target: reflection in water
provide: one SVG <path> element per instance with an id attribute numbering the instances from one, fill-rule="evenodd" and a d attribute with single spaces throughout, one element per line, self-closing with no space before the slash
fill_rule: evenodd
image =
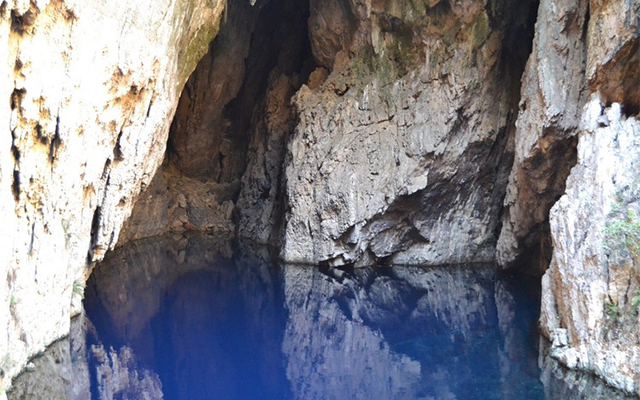
<path id="1" fill-rule="evenodd" d="M 219 399 L 294 399 L 305 400 L 356 399 L 505 400 L 528 399 L 624 399 L 594 378 L 564 370 L 543 353 L 538 358 L 536 325 L 538 304 L 535 289 L 519 280 L 500 277 L 488 266 L 433 268 L 363 268 L 349 273 L 306 267 L 273 265 L 265 252 L 249 251 L 217 237 L 197 236 L 144 240 L 116 250 L 95 271 L 87 287 L 85 305 L 88 318 L 83 315 L 74 320 L 71 338 L 58 342 L 34 362 L 37 372 L 23 374 L 16 381 L 8 399 L 178 400 Z"/>
<path id="2" fill-rule="evenodd" d="M 534 327 L 536 304 L 526 304 L 526 293 L 515 293 L 523 288 L 498 278 L 492 270 L 481 266 L 469 268 L 426 269 L 399 267 L 376 273 L 368 269 L 355 270 L 353 276 L 340 280 L 330 278 L 310 268 L 287 267 L 285 274 L 285 292 L 289 316 L 283 348 L 288 360 L 287 372 L 297 399 L 375 399 L 544 399 L 539 377 Z"/>

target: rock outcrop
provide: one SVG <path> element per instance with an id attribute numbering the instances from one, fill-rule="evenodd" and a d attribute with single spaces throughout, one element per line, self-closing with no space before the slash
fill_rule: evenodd
<path id="1" fill-rule="evenodd" d="M 601 93 L 604 105 L 619 101 L 627 115 L 637 114 L 640 106 L 639 28 L 640 6 L 637 2 L 613 1 L 553 1 L 543 0 L 540 4 L 533 48 L 523 79 L 522 93 L 515 137 L 515 157 L 505 201 L 503 225 L 497 247 L 497 261 L 508 268 L 524 260 L 528 268 L 535 264 L 534 274 L 541 274 L 548 266 L 552 254 L 548 222 L 548 212 L 564 191 L 565 180 L 575 162 L 575 151 L 583 107 L 590 93 Z"/>
<path id="2" fill-rule="evenodd" d="M 552 355 L 570 367 L 590 370 L 614 386 L 640 395 L 640 386 L 637 377 L 640 372 L 640 319 L 637 312 L 640 299 L 640 199 L 640 122 L 632 117 L 625 117 L 618 102 L 607 108 L 595 94 L 584 110 L 578 146 L 578 162 L 568 178 L 566 192 L 553 207 L 550 214 L 550 223 L 553 242 L 553 256 L 551 264 L 543 279 L 541 326 L 545 335 L 553 340 Z"/>
<path id="3" fill-rule="evenodd" d="M 0 277 L 7 278 L 0 291 L 0 357 L 0 388 L 5 387 L 31 356 L 69 331 L 69 317 L 78 311 L 83 287 L 93 265 L 111 249 L 133 240 L 169 232 L 218 230 L 277 246 L 284 261 L 331 266 L 385 264 L 438 264 L 497 260 L 505 268 L 522 265 L 533 275 L 544 275 L 542 329 L 554 342 L 551 354 L 569 366 L 591 370 L 616 387 L 640 394 L 640 354 L 637 310 L 640 303 L 637 233 L 639 156 L 640 70 L 640 2 L 636 0 L 468 0 L 464 1 L 282 0 L 169 0 L 107 5 L 93 0 L 0 0 L 0 92 L 0 117 L 8 130 L 0 139 Z M 411 374 L 411 362 L 389 352 L 386 360 Z M 374 333 L 362 330 L 362 340 L 375 342 Z"/>
<path id="4" fill-rule="evenodd" d="M 542 331 L 555 342 L 551 354 L 570 367 L 592 371 L 612 385 L 631 393 L 640 393 L 637 377 L 640 369 L 636 305 L 640 300 L 637 292 L 637 258 L 633 249 L 640 237 L 636 222 L 638 187 L 638 114 L 640 103 L 640 3 L 623 1 L 542 1 L 539 9 L 533 48 L 523 79 L 522 95 L 515 136 L 515 157 L 504 206 L 503 224 L 497 246 L 497 261 L 506 267 L 522 264 L 533 274 L 541 274 L 550 266 L 543 279 Z"/>
<path id="5" fill-rule="evenodd" d="M 494 258 L 497 229 L 513 150 L 510 138 L 517 107 L 520 77 L 528 54 L 536 5 L 532 2 L 502 3 L 503 7 L 492 7 L 485 1 L 454 2 L 354 2 L 336 1 L 311 1 L 310 36 L 314 58 L 321 67 L 311 74 L 311 82 L 296 93 L 293 101 L 300 115 L 286 158 L 286 225 L 282 246 L 282 258 L 292 262 L 341 264 L 368 263 L 377 260 L 403 264 L 435 264 L 471 261 L 490 261 Z"/>
<path id="6" fill-rule="evenodd" d="M 515 144 L 515 156 L 505 200 L 502 227 L 497 245 L 497 261 L 504 266 L 511 266 L 521 259 L 526 258 L 527 268 L 537 267 L 537 274 L 542 274 L 548 265 L 550 249 L 548 223 L 548 211 L 564 190 L 564 183 L 571 167 L 575 164 L 575 144 L 581 110 L 585 100 L 585 78 L 586 48 L 585 35 L 588 19 L 588 1 L 554 1 L 542 0 L 539 8 L 533 47 L 522 81 L 522 90 L 514 140 Z"/>
<path id="7" fill-rule="evenodd" d="M 184 84 L 216 33 L 225 1 L 187 1 L 181 0 L 122 2 L 39 0 L 35 1 L 12 0 L 0 2 L 0 58 L 3 62 L 0 74 L 0 118 L 6 129 L 0 138 L 0 272 L 3 282 L 0 292 L 0 358 L 4 360 L 0 377 L 0 387 L 6 386 L 30 356 L 69 331 L 70 303 L 88 276 L 87 266 L 99 259 L 116 244 L 120 227 L 128 216 L 139 193 L 151 180 L 164 155 L 170 123 Z"/>

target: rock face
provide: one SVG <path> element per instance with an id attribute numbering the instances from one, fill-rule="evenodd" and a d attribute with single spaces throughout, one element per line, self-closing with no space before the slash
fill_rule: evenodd
<path id="1" fill-rule="evenodd" d="M 0 58 L 4 63 L 0 71 L 0 119 L 7 130 L 0 137 L 0 274 L 4 282 L 0 291 L 0 318 L 3 334 L 0 340 L 0 354 L 3 360 L 0 387 L 6 386 L 10 377 L 17 373 L 29 357 L 69 331 L 70 305 L 74 284 L 79 290 L 88 274 L 87 266 L 99 259 L 116 244 L 120 228 L 141 189 L 150 182 L 164 154 L 170 122 L 184 83 L 216 32 L 225 2 L 169 0 L 157 2 L 111 3 L 96 1 L 1 1 L 0 3 Z"/>
<path id="2" fill-rule="evenodd" d="M 238 235 L 263 244 L 277 244 L 282 211 L 281 171 L 288 139 L 295 123 L 295 114 L 289 99 L 306 80 L 311 69 L 306 26 L 308 6 L 306 1 L 280 0 L 269 2 L 261 2 L 254 6 L 245 1 L 230 2 L 221 32 L 190 78 L 182 95 L 171 130 L 166 161 L 152 185 L 137 202 L 132 218 L 125 226 L 121 242 L 160 234 L 170 231 L 198 230 L 237 231 Z"/>
<path id="3" fill-rule="evenodd" d="M 300 118 L 290 142 L 286 162 L 286 222 L 281 257 L 292 262 L 341 264 L 379 260 L 403 264 L 430 264 L 493 260 L 495 249 L 495 235 L 512 158 L 511 129 L 515 119 L 520 77 L 528 52 L 530 27 L 535 15 L 535 2 L 514 2 L 495 9 L 482 0 L 457 3 L 438 1 L 428 3 L 339 1 L 311 1 L 310 36 L 314 58 L 321 67 L 311 75 L 311 82 L 297 93 L 293 100 Z"/>
<path id="4" fill-rule="evenodd" d="M 497 260 L 504 266 L 512 266 L 520 258 L 542 256 L 538 262 L 539 274 L 545 271 L 548 264 L 548 211 L 562 193 L 567 175 L 575 162 L 575 138 L 585 94 L 585 81 L 586 45 L 583 35 L 586 29 L 588 1 L 550 1 L 542 0 L 540 4 L 533 47 L 523 78 L 522 94 L 515 134 L 515 155 L 506 196 L 502 227 L 497 245 Z M 534 264 L 529 258 L 528 265 Z"/>
<path id="5" fill-rule="evenodd" d="M 636 1 L 559 1 L 541 0 L 539 9 L 533 48 L 523 79 L 522 93 L 515 137 L 515 156 L 504 205 L 503 224 L 497 246 L 497 261 L 508 268 L 521 261 L 531 265 L 531 258 L 538 258 L 536 274 L 541 274 L 548 266 L 552 254 L 548 223 L 548 212 L 563 192 L 566 178 L 575 161 L 575 149 L 583 107 L 590 93 L 600 92 L 604 105 L 619 101 L 627 115 L 637 114 L 640 107 L 640 54 L 638 50 L 640 31 L 640 4 Z"/>
<path id="6" fill-rule="evenodd" d="M 607 108 L 595 94 L 584 110 L 578 146 L 578 162 L 568 178 L 566 192 L 550 211 L 550 224 L 554 250 L 551 264 L 543 279 L 542 308 L 541 325 L 545 334 L 554 339 L 552 354 L 570 367 L 591 370 L 614 386 L 640 395 L 640 386 L 637 377 L 640 372 L 640 319 L 637 312 L 640 299 L 640 199 L 640 122 L 634 118 L 624 116 L 618 102 Z"/>
<path id="7" fill-rule="evenodd" d="M 625 391 L 639 393 L 640 353 L 636 308 L 639 301 L 637 245 L 640 235 L 636 216 L 638 209 L 638 115 L 640 91 L 640 3 L 620 1 L 544 1 L 540 3 L 533 48 L 524 76 L 515 139 L 515 157 L 504 206 L 503 223 L 497 247 L 497 260 L 506 267 L 522 262 L 538 264 L 530 271 L 539 275 L 551 264 L 543 279 L 543 302 L 541 324 L 544 334 L 555 340 L 551 354 L 570 367 L 592 371 L 612 385 Z"/>
<path id="8" fill-rule="evenodd" d="M 222 230 L 279 247 L 282 260 L 325 265 L 434 264 L 497 260 L 504 267 L 535 263 L 528 271 L 544 278 L 542 328 L 554 341 L 552 355 L 572 367 L 590 369 L 618 388 L 639 392 L 637 307 L 640 302 L 635 224 L 638 213 L 638 116 L 640 105 L 640 2 L 636 0 L 475 0 L 457 1 L 297 0 L 246 1 L 164 0 L 112 5 L 90 0 L 0 0 L 0 91 L 0 119 L 9 131 L 0 136 L 0 273 L 0 324 L 0 388 L 6 385 L 32 355 L 69 331 L 69 317 L 79 310 L 80 293 L 94 263 L 119 244 L 167 232 Z M 405 363 L 389 353 L 390 362 Z M 221 24 L 221 35 L 209 47 Z M 375 340 L 365 331 L 362 340 Z"/>

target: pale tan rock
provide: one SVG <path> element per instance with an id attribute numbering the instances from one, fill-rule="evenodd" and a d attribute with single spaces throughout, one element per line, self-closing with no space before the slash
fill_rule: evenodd
<path id="1" fill-rule="evenodd" d="M 117 242 L 120 228 L 141 189 L 148 185 L 163 157 L 169 126 L 183 85 L 215 34 L 225 2 L 167 0 L 150 2 L 42 1 L 3 1 L 0 14 L 0 97 L 5 100 L 0 107 L 0 121 L 4 121 L 0 144 L 0 272 L 3 281 L 0 291 L 0 355 L 11 360 L 11 366 L 0 380 L 0 386 L 6 386 L 30 356 L 54 340 L 68 333 L 73 282 L 87 279 L 90 263 L 99 259 Z"/>
<path id="2" fill-rule="evenodd" d="M 598 95 L 594 95 L 584 109 L 578 146 L 578 161 L 567 180 L 566 192 L 550 211 L 550 223 L 553 242 L 553 256 L 551 264 L 543 279 L 541 327 L 546 337 L 556 337 L 559 330 L 566 330 L 568 346 L 563 341 L 553 340 L 563 345 L 553 349 L 551 354 L 569 367 L 592 371 L 611 385 L 631 393 L 640 394 L 636 379 L 640 371 L 640 354 L 638 320 L 631 303 L 640 285 L 640 277 L 637 273 L 637 264 L 624 249 L 614 251 L 607 243 L 611 236 L 606 230 L 613 218 L 611 212 L 625 187 L 638 193 L 640 170 L 640 123 L 636 118 L 623 116 L 620 104 L 616 103 L 605 109 Z M 602 114 L 607 116 L 609 126 L 601 126 L 597 121 Z M 629 207 L 635 207 L 636 201 L 629 203 Z"/>

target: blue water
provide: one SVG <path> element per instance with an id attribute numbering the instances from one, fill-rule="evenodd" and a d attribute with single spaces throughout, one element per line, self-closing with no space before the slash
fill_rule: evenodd
<path id="1" fill-rule="evenodd" d="M 95 270 L 87 286 L 85 301 L 86 316 L 76 321 L 70 342 L 54 352 L 55 364 L 63 366 L 61 389 L 42 389 L 42 379 L 33 383 L 18 383 L 10 400 L 35 398 L 112 400 L 139 399 L 195 400 L 214 399 L 298 399 L 302 400 L 357 399 L 503 400 L 602 399 L 613 399 L 599 388 L 595 397 L 588 394 L 592 383 L 577 385 L 575 376 L 568 385 L 561 379 L 566 372 L 544 361 L 544 374 L 539 367 L 538 329 L 539 291 L 535 280 L 499 275 L 492 265 L 451 266 L 434 268 L 375 267 L 344 271 L 314 267 L 286 266 L 271 262 L 265 249 L 251 250 L 220 238 L 197 236 L 188 240 L 165 238 L 141 241 L 115 251 Z M 54 364 L 42 361 L 45 369 Z"/>

